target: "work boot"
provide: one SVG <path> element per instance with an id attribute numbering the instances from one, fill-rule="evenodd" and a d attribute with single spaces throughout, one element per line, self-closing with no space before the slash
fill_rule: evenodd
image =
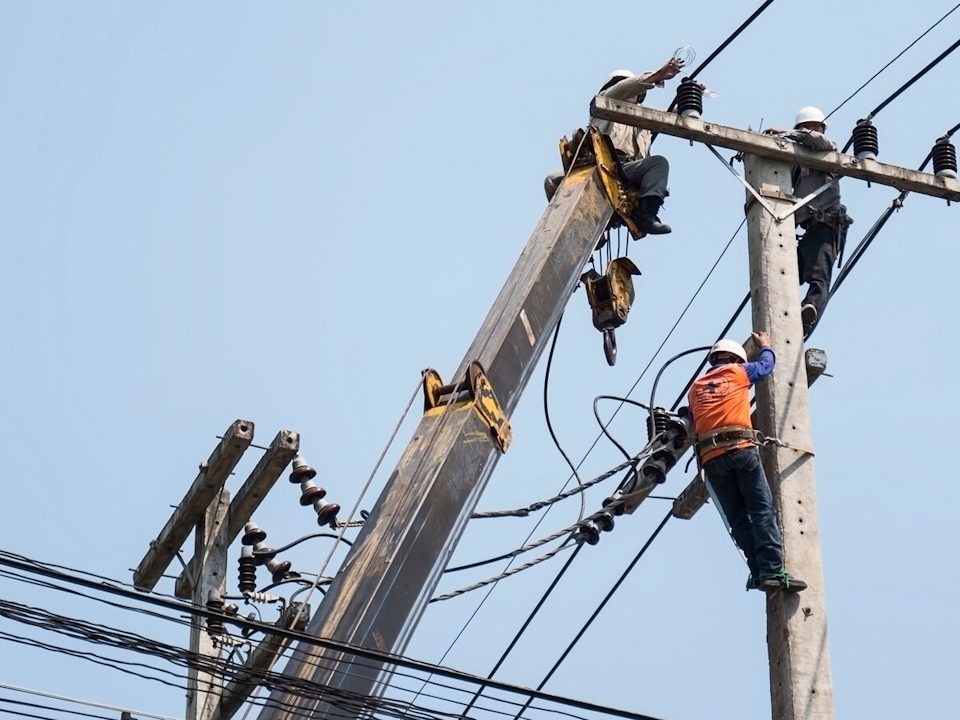
<path id="1" fill-rule="evenodd" d="M 762 575 L 758 584 L 760 590 L 767 592 L 772 592 L 781 591 L 796 593 L 801 591 L 807 588 L 807 583 L 802 580 L 793 577 L 785 569 L 775 575 Z"/>
<path id="2" fill-rule="evenodd" d="M 817 320 L 818 314 L 816 307 L 810 303 L 802 304 L 801 311 L 801 319 L 805 336 L 809 334 Z"/>
<path id="3" fill-rule="evenodd" d="M 638 206 L 637 210 L 633 216 L 638 226 L 643 233 L 655 235 L 660 234 L 667 234 L 672 232 L 670 226 L 661 222 L 658 217 L 658 212 L 663 203 L 661 198 L 654 196 L 646 196 L 638 199 Z"/>
<path id="4" fill-rule="evenodd" d="M 758 582 L 752 573 L 748 575 L 745 588 L 746 591 L 755 590 L 759 589 Z"/>

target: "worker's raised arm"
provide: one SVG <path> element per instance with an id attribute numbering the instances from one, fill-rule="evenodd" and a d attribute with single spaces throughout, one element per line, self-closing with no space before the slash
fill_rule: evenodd
<path id="1" fill-rule="evenodd" d="M 822 133 L 814 130 L 802 129 L 794 129 L 785 133 L 785 137 L 795 142 L 813 150 L 822 151 L 835 151 L 839 148 L 835 142 Z"/>
<path id="2" fill-rule="evenodd" d="M 743 365 L 751 385 L 762 381 L 772 373 L 775 365 L 775 354 L 770 345 L 770 338 L 768 333 L 764 331 L 759 331 L 751 334 L 756 345 L 760 348 L 758 360 L 754 362 L 748 362 Z"/>

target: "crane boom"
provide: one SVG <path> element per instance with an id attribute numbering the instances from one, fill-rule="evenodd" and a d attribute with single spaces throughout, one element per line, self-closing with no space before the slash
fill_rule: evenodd
<path id="1" fill-rule="evenodd" d="M 545 211 L 457 371 L 456 380 L 466 377 L 468 381 L 439 388 L 439 381 L 426 376 L 427 411 L 308 627 L 308 634 L 397 654 L 403 653 L 452 553 L 509 438 L 509 426 L 502 427 L 516 406 L 562 312 L 614 211 L 604 187 L 602 173 L 595 164 L 571 170 Z M 283 674 L 329 688 L 333 697 L 377 695 L 378 680 L 389 668 L 346 654 L 300 644 L 296 648 Z M 299 698 L 277 688 L 258 720 L 275 720 L 298 713 L 315 713 L 317 717 L 344 717 L 344 711 L 327 702 Z"/>

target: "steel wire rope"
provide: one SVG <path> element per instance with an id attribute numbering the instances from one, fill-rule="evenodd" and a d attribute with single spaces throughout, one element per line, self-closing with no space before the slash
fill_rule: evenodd
<path id="1" fill-rule="evenodd" d="M 960 39 L 958 39 L 926 66 L 896 90 L 868 114 L 867 118 L 872 119 L 880 112 L 948 56 L 960 46 Z M 846 153 L 854 141 L 852 134 L 840 152 Z"/>
<path id="2" fill-rule="evenodd" d="M 902 50 L 892 59 L 884 65 L 842 102 L 829 113 L 826 115 L 825 120 L 828 119 L 864 89 L 875 79 L 935 28 L 960 7 L 960 3 L 958 3 L 938 20 Z"/>
<path id="3" fill-rule="evenodd" d="M 309 589 L 291 624 L 295 624 L 302 610 L 308 603 L 319 584 L 321 578 L 344 538 L 345 531 L 351 526 L 353 519 L 373 481 L 385 457 L 404 422 L 424 382 L 424 375 L 422 374 L 409 400 L 371 472 L 364 484 L 346 520 L 341 525 L 338 521 L 339 530 L 337 537 Z M 447 413 L 444 413 L 439 420 L 428 445 L 432 445 L 436 440 L 447 418 Z M 246 720 L 253 706 L 251 700 L 256 699 L 262 686 L 258 685 L 250 699 L 246 700 L 247 707 L 243 713 L 242 720 Z M 272 669 L 280 656 L 272 657 L 267 669 Z M 447 402 L 447 410 L 454 400 L 456 393 L 452 393 Z M 426 457 L 422 457 L 415 471 L 419 471 Z M 303 657 L 296 659 L 302 663 Z"/>

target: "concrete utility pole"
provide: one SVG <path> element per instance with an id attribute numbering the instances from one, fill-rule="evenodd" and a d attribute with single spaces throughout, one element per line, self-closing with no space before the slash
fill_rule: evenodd
<path id="1" fill-rule="evenodd" d="M 960 198 L 960 183 L 954 180 L 832 152 L 815 152 L 778 139 L 597 96 L 591 115 L 745 153 L 748 235 L 753 327 L 768 330 L 778 358 L 773 375 L 757 387 L 756 427 L 768 437 L 778 437 L 786 447 L 763 447 L 762 456 L 783 532 L 785 563 L 788 569 L 810 585 L 801 594 L 777 593 L 767 597 L 767 632 L 773 720 L 833 720 L 834 710 L 808 402 L 808 384 L 815 380 L 817 359 L 805 356 L 800 312 L 794 212 L 804 200 L 791 196 L 791 167 L 798 164 L 933 196 L 955 200 Z M 694 482 L 675 503 L 674 514 L 690 517 L 705 500 Z"/>
<path id="2" fill-rule="evenodd" d="M 209 506 L 195 531 L 195 556 L 198 560 L 198 576 L 193 578 L 192 605 L 201 607 L 205 606 L 211 591 L 222 597 L 226 592 L 227 552 L 227 519 L 230 495 L 226 489 L 221 489 Z M 191 664 L 188 672 L 186 720 L 210 720 L 218 698 L 222 695 L 223 677 L 199 670 Z M 206 631 L 206 624 L 202 618 L 195 616 L 191 618 L 190 651 L 211 659 L 220 659 L 221 649 L 216 640 Z"/>
<path id="3" fill-rule="evenodd" d="M 779 439 L 789 447 L 766 446 L 760 449 L 783 532 L 784 562 L 789 571 L 809 584 L 803 594 L 777 593 L 767 595 L 767 633 L 773 718 L 787 720 L 829 720 L 834 717 L 833 694 L 827 633 L 826 608 L 816 498 L 816 491 L 800 307 L 795 227 L 791 211 L 794 204 L 790 191 L 791 164 L 745 155 L 746 180 L 769 205 L 765 208 L 759 201 L 750 203 L 747 212 L 753 327 L 768 330 L 778 360 L 773 375 L 756 387 L 758 430 Z"/>
<path id="4" fill-rule="evenodd" d="M 228 548 L 299 450 L 299 433 L 281 429 L 232 500 L 224 485 L 254 438 L 254 424 L 247 420 L 237 420 L 224 432 L 221 442 L 201 465 L 196 479 L 134 572 L 134 584 L 140 590 L 151 591 L 175 556 L 185 565 L 175 584 L 176 596 L 190 599 L 195 607 L 206 607 L 212 591 L 219 600 L 226 594 L 227 554 Z M 229 720 L 249 695 L 257 680 L 289 643 L 289 639 L 268 633 L 254 650 L 233 681 L 224 689 L 222 674 L 205 672 L 191 666 L 188 673 L 186 720 Z M 190 651 L 209 658 L 220 658 L 224 637 L 214 637 L 203 619 L 196 615 L 191 622 Z M 303 629 L 309 618 L 309 606 L 294 602 L 289 606 L 275 625 L 281 629 Z M 186 563 L 180 555 L 180 547 L 192 530 L 195 534 L 194 557 Z"/>

